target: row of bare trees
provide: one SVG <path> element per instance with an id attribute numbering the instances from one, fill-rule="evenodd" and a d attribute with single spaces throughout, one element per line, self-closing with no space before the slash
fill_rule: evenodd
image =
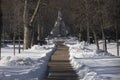
<path id="1" fill-rule="evenodd" d="M 98 39 L 102 39 L 104 43 L 103 46 L 103 50 L 107 52 L 107 40 L 113 39 L 113 37 L 117 44 L 117 52 L 119 56 L 119 42 L 118 40 L 120 37 L 119 38 L 120 32 L 119 34 L 120 30 L 120 26 L 119 28 L 120 24 L 119 25 L 120 17 L 120 3 L 119 5 L 120 1 L 118 0 L 110 0 L 112 1 L 104 0 L 80 0 L 74 4 L 69 6 L 69 8 L 72 8 L 67 12 L 66 12 L 67 14 L 70 13 L 72 14 L 68 17 L 72 17 L 74 19 L 73 21 L 73 25 L 71 26 L 74 26 L 75 32 L 79 37 L 80 42 L 81 40 L 85 40 L 89 43 L 92 41 L 90 41 L 92 37 L 94 37 L 94 41 L 96 44 L 98 50 L 99 48 L 99 46 Z M 71 5 L 73 2 L 74 1 L 71 1 Z"/>
<path id="2" fill-rule="evenodd" d="M 37 36 L 39 36 L 39 41 L 47 35 L 43 35 L 45 34 L 44 33 L 46 29 L 43 29 L 49 25 L 47 25 L 46 26 L 45 21 L 47 22 L 49 18 L 47 15 L 48 13 L 47 14 L 48 8 L 47 10 L 48 4 L 48 0 L 14 0 L 10 1 L 10 2 L 6 0 L 2 0 L 2 4 L 3 18 L 4 29 L 3 30 L 3 38 L 12 39 L 13 39 L 13 44 L 15 44 L 15 39 L 19 39 L 19 43 L 20 43 L 20 39 L 25 39 L 23 40 L 24 42 L 24 49 L 28 49 L 29 48 L 35 43 L 37 43 L 36 35 Z M 49 32 L 50 30 L 50 28 L 48 27 Z M 46 31 L 47 34 L 50 33 Z M 8 8 L 11 7 L 10 9 Z M 12 3 L 12 7 L 11 5 Z M 20 53 L 20 50 L 19 51 Z"/>
<path id="3" fill-rule="evenodd" d="M 45 30 L 48 30 L 44 27 L 49 27 L 46 22 L 47 22 L 49 18 L 48 15 L 48 8 L 47 10 L 49 2 L 48 0 L 37 0 L 36 4 L 35 2 L 35 7 L 33 8 L 32 6 L 33 10 L 31 13 L 31 15 L 28 11 L 30 10 L 28 6 L 29 4 L 28 5 L 28 0 L 25 0 L 24 7 L 23 19 L 24 29 L 24 49 L 28 49 L 29 48 L 35 43 L 36 43 L 36 39 L 38 43 L 42 43 L 43 42 L 46 35 L 45 34 Z M 46 32 L 50 32 L 48 31 L 50 30 L 46 31 Z M 37 34 L 37 38 L 36 36 Z"/>
<path id="4" fill-rule="evenodd" d="M 106 51 L 107 51 L 107 39 L 108 41 L 108 42 L 113 40 L 116 41 L 117 45 L 117 53 L 119 56 L 119 49 L 120 29 L 119 25 L 120 27 L 120 1 L 118 0 L 110 0 L 112 1 L 104 0 L 74 0 L 76 1 L 72 0 L 61 1 L 57 0 L 60 4 L 61 2 L 64 4 L 61 4 L 62 8 L 62 12 L 64 17 L 64 20 L 67 26 L 69 26 L 69 30 L 70 34 L 77 36 L 78 36 L 80 41 L 84 40 L 88 42 L 89 43 L 91 43 L 91 41 L 95 42 L 97 49 L 100 49 L 99 46 L 98 40 L 100 40 L 102 39 L 104 44 L 103 45 L 103 50 Z M 68 5 L 65 5 L 66 4 Z"/>
<path id="5" fill-rule="evenodd" d="M 99 45 L 98 40 L 101 39 L 104 41 L 104 48 L 103 50 L 107 51 L 107 44 L 106 40 L 109 40 L 114 39 L 117 43 L 117 51 L 119 56 L 119 52 L 120 26 L 119 20 L 120 22 L 120 1 L 118 0 L 72 0 L 12 0 L 10 1 L 6 0 L 2 0 L 3 20 L 3 30 L 4 34 L 2 36 L 6 35 L 6 38 L 20 39 L 24 39 L 24 49 L 27 49 L 31 47 L 31 45 L 35 44 L 40 41 L 41 41 L 48 35 L 52 28 L 57 17 L 57 12 L 60 7 L 63 15 L 63 18 L 68 29 L 69 33 L 69 34 L 73 35 L 78 36 L 80 41 L 84 40 L 90 43 L 92 38 L 94 38 L 95 39 L 91 41 L 94 41 L 96 43 L 97 47 L 97 49 L 99 49 Z M 10 9 L 8 8 L 11 7 Z M 12 36 L 14 35 L 15 37 Z M 9 34 L 9 38 L 8 36 Z"/>
<path id="6" fill-rule="evenodd" d="M 42 36 L 44 36 L 44 32 L 43 27 L 46 27 L 44 22 L 46 21 L 43 21 L 48 19 L 46 14 L 47 13 L 45 8 L 46 8 L 48 4 L 47 0 L 14 0 L 10 1 L 6 0 L 2 0 L 2 4 L 0 6 L 2 6 L 3 17 L 2 22 L 3 20 L 3 29 L 0 29 L 4 31 L 0 31 L 2 35 L 2 41 L 4 42 L 5 38 L 7 41 L 8 39 L 12 40 L 14 49 L 14 53 L 13 54 L 15 55 L 16 40 L 17 40 L 19 44 L 19 48 L 18 52 L 20 53 L 20 52 L 21 47 L 20 49 L 21 39 L 22 41 L 23 39 L 24 49 L 28 49 L 29 48 L 34 44 L 41 40 L 44 40 L 41 38 L 45 38 Z M 37 36 L 39 36 L 39 38 L 37 41 Z M 41 17 L 46 17 L 46 19 L 45 19 Z M 0 37 L 1 39 L 1 35 Z"/>

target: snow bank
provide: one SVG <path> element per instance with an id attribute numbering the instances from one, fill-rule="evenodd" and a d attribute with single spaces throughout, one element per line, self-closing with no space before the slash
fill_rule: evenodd
<path id="1" fill-rule="evenodd" d="M 120 57 L 119 57 L 112 55 L 117 53 L 112 53 L 111 51 L 115 52 L 116 48 L 116 44 L 114 43 L 110 43 L 106 44 L 108 45 L 108 52 L 106 52 L 102 50 L 97 50 L 96 46 L 93 44 L 88 44 L 85 42 L 84 41 L 79 43 L 78 41 L 74 42 L 74 40 L 69 40 L 71 42 L 65 42 L 66 45 L 69 46 L 70 62 L 73 67 L 73 68 L 76 72 L 79 77 L 79 80 L 120 80 L 120 62 L 119 64 L 120 60 Z M 104 43 L 100 42 L 100 48 L 102 49 L 103 44 Z M 71 44 L 72 42 L 73 41 L 73 44 Z"/>
<path id="2" fill-rule="evenodd" d="M 2 48 L 2 58 L 0 62 L 0 80 L 39 80 L 44 79 L 42 78 L 46 75 L 45 74 L 47 68 L 47 64 L 49 60 L 50 57 L 55 49 L 55 43 L 54 45 L 51 41 L 50 44 L 45 45 L 41 46 L 37 45 L 34 45 L 31 49 L 22 51 L 19 55 L 17 52 L 17 48 L 16 50 L 16 54 L 14 57 L 13 52 L 13 47 L 10 45 L 9 45 L 6 47 Z"/>
<path id="3" fill-rule="evenodd" d="M 70 39 L 68 39 L 63 43 L 68 46 L 73 45 L 77 43 L 78 43 L 78 39 L 75 37 L 70 37 Z"/>
<path id="4" fill-rule="evenodd" d="M 0 62 L 0 65 L 3 66 L 30 66 L 35 64 L 33 60 L 31 58 L 27 57 L 28 58 L 20 57 L 22 58 L 18 57 L 13 57 L 9 56 L 7 57 L 3 57 Z"/>
<path id="5" fill-rule="evenodd" d="M 72 59 L 71 61 L 71 65 L 72 65 L 74 70 L 75 70 L 77 75 L 79 76 L 79 80 L 110 80 L 110 79 L 106 77 L 107 78 L 103 77 L 105 78 L 101 77 L 98 73 L 97 75 L 97 72 L 92 71 L 89 66 L 86 65 L 77 61 L 74 60 L 76 59 Z M 92 64 L 91 63 L 91 65 L 92 65 Z"/>

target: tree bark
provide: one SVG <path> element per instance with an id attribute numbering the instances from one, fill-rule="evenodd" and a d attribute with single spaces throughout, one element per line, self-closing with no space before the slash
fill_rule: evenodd
<path id="1" fill-rule="evenodd" d="M 31 44 L 31 29 L 30 28 L 31 24 L 29 27 L 28 21 L 27 17 L 28 19 L 28 17 L 27 13 L 28 15 L 27 11 L 28 13 L 27 8 L 28 1 L 26 0 L 25 0 L 24 9 L 23 19 L 24 25 L 24 49 L 27 49 L 31 47 L 30 42 Z"/>
<path id="2" fill-rule="evenodd" d="M 90 43 L 90 32 L 89 23 L 87 21 L 87 42 Z"/>
<path id="3" fill-rule="evenodd" d="M 115 30 L 116 34 L 116 43 L 117 45 L 116 44 L 117 48 L 117 54 L 119 57 L 119 46 L 118 33 L 118 27 L 116 22 L 115 24 L 115 28 L 116 32 Z"/>
<path id="4" fill-rule="evenodd" d="M 5 44 L 5 31 L 4 27 L 5 27 L 3 23 L 2 34 L 3 32 L 3 38 L 2 36 L 3 40 L 3 44 Z"/>
<path id="5" fill-rule="evenodd" d="M 39 44 L 40 40 L 40 26 L 38 22 L 38 32 L 37 30 L 38 34 L 38 39 L 37 39 Z"/>
<path id="6" fill-rule="evenodd" d="M 0 61 L 1 59 L 1 43 L 2 31 L 2 15 L 1 4 L 1 0 L 0 1 Z"/>
<path id="7" fill-rule="evenodd" d="M 98 40 L 96 34 L 97 33 L 93 30 L 92 30 L 94 37 L 95 42 L 97 49 L 98 51 L 99 49 L 99 45 Z"/>
<path id="8" fill-rule="evenodd" d="M 21 45 L 20 38 L 20 28 L 19 30 L 19 50 L 18 51 L 20 55 L 20 52 L 21 48 L 20 45 Z"/>
<path id="9" fill-rule="evenodd" d="M 14 30 L 13 41 L 13 49 L 14 47 L 13 51 L 15 57 L 15 32 Z"/>
<path id="10" fill-rule="evenodd" d="M 25 26 L 24 27 L 24 49 L 27 49 L 31 47 L 31 44 L 30 46 L 31 42 L 31 31 L 29 30 L 31 30 L 27 25 Z"/>
<path id="11" fill-rule="evenodd" d="M 116 7 L 115 10 L 116 16 L 114 16 L 116 20 L 114 20 L 115 22 L 114 21 L 115 25 L 115 29 L 116 37 L 116 42 L 117 52 L 117 56 L 119 56 L 119 38 L 118 34 L 119 36 L 118 31 L 119 29 L 118 28 L 119 24 L 118 24 L 120 20 L 120 15 L 118 18 L 118 15 L 120 11 L 120 10 L 117 4 L 114 6 Z M 119 0 L 115 0 L 116 3 L 119 3 Z"/>
<path id="12" fill-rule="evenodd" d="M 88 9 L 89 11 L 88 7 L 89 9 L 88 2 L 87 0 L 83 0 L 85 1 L 85 8 L 86 20 L 87 33 L 87 42 L 90 43 L 90 28 L 89 25 L 90 27 L 89 22 L 89 13 Z"/>
<path id="13" fill-rule="evenodd" d="M 24 27 L 24 45 L 23 45 L 25 50 L 26 49 L 28 48 L 27 45 L 28 45 L 27 40 L 27 35 L 28 31 L 27 24 L 26 16 L 27 12 L 27 0 L 25 0 L 24 9 L 23 17 Z"/>
<path id="14" fill-rule="evenodd" d="M 42 40 L 43 42 L 44 38 L 43 35 L 44 37 L 44 29 L 43 25 L 39 28 L 41 28 L 41 35 L 40 40 Z"/>
<path id="15" fill-rule="evenodd" d="M 38 0 L 37 5 L 34 12 L 30 21 L 30 23 L 32 23 L 34 19 L 36 14 L 37 14 L 39 8 L 40 2 L 42 0 Z"/>
<path id="16" fill-rule="evenodd" d="M 102 39 L 104 42 L 103 46 L 103 50 L 107 52 L 107 44 L 105 35 L 103 26 L 101 24 L 102 35 Z"/>
<path id="17" fill-rule="evenodd" d="M 34 44 L 34 32 L 35 34 L 34 27 L 31 32 L 32 33 L 31 36 L 32 37 L 31 42 L 31 48 Z"/>
<path id="18" fill-rule="evenodd" d="M 31 37 L 31 31 L 32 23 L 34 19 L 36 14 L 37 14 L 40 4 L 40 0 L 38 0 L 37 5 L 31 19 L 30 20 L 29 22 L 27 19 L 27 7 L 28 3 L 27 0 L 25 0 L 24 11 L 23 17 L 24 27 L 24 49 L 27 49 L 31 47 L 31 40 L 32 42 Z"/>
<path id="19" fill-rule="evenodd" d="M 107 44 L 105 35 L 104 30 L 104 21 L 103 12 L 102 8 L 103 10 L 102 6 L 103 7 L 100 3 L 100 0 L 97 1 L 99 8 L 100 6 L 99 11 L 100 9 L 101 20 L 101 24 L 100 24 L 102 35 L 102 39 L 104 42 L 103 46 L 103 50 L 107 52 Z"/>
<path id="20" fill-rule="evenodd" d="M 81 30 L 81 26 L 78 27 L 80 27 L 79 32 L 79 40 L 81 43 L 82 39 L 82 35 Z"/>

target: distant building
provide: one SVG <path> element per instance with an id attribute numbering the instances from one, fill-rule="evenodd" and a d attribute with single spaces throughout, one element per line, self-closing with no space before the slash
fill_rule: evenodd
<path id="1" fill-rule="evenodd" d="M 68 33 L 67 29 L 64 22 L 62 18 L 62 14 L 60 10 L 58 12 L 58 16 L 53 29 L 51 32 L 51 35 L 54 37 L 66 37 Z"/>

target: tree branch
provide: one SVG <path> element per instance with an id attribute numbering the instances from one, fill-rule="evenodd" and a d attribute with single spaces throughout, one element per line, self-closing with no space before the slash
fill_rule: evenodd
<path id="1" fill-rule="evenodd" d="M 30 23 L 32 23 L 38 10 L 40 5 L 40 0 L 38 0 L 37 5 L 34 12 L 30 21 Z"/>

